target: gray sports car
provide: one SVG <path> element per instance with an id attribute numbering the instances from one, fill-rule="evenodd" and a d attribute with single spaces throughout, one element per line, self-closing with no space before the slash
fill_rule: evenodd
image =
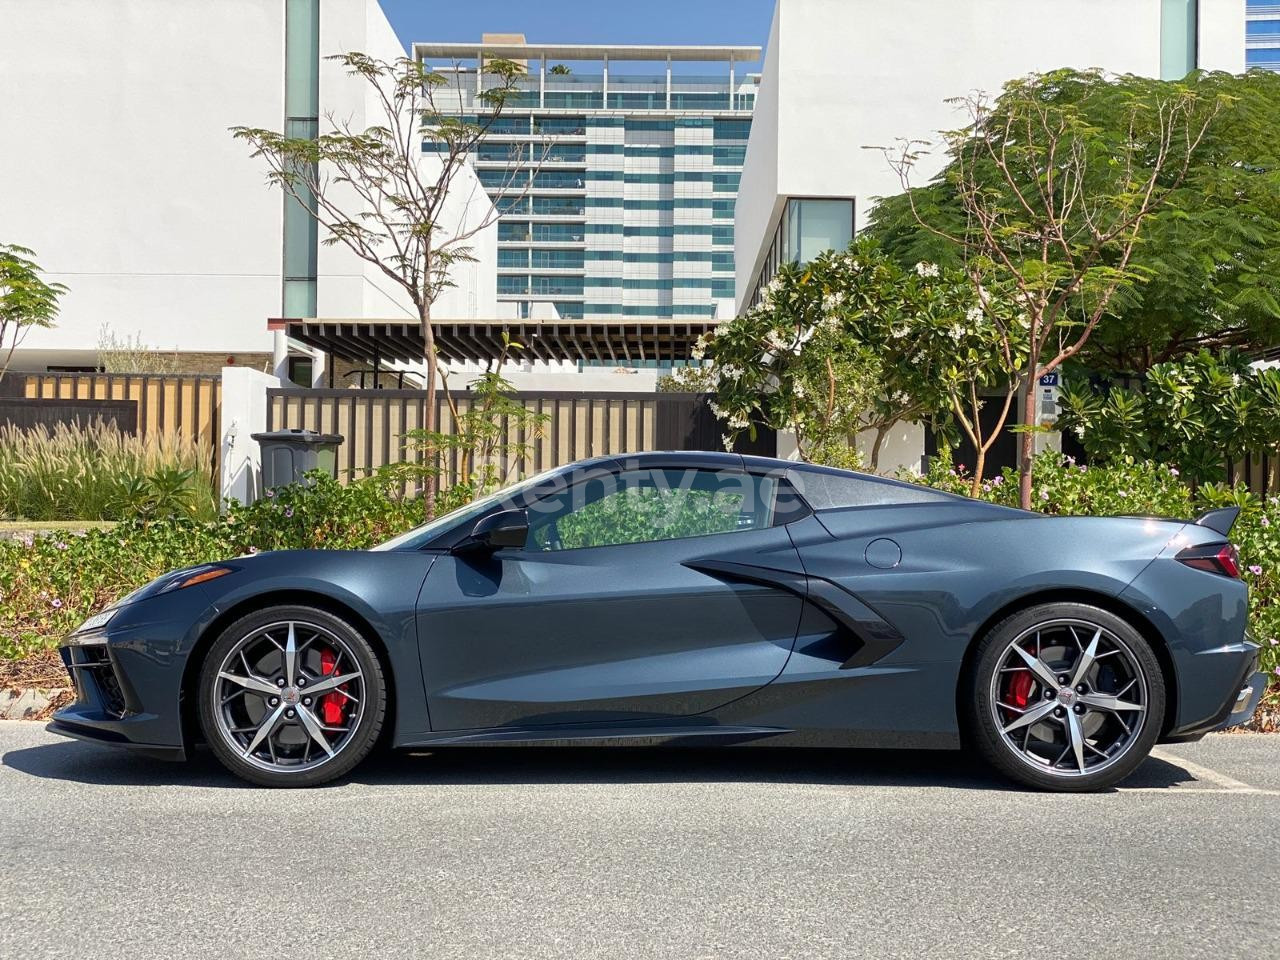
<path id="1" fill-rule="evenodd" d="M 1046 517 L 872 476 L 778 460 L 710 453 L 649 453 L 583 461 L 533 477 L 367 551 L 289 551 L 244 557 L 167 574 L 89 619 L 60 648 L 79 699 L 54 715 L 50 730 L 179 759 L 203 741 L 232 772 L 263 786 L 308 786 L 345 775 L 381 740 L 402 749 L 476 744 L 643 743 L 948 748 L 969 745 L 1012 780 L 1038 788 L 1079 791 L 1107 788 L 1134 770 L 1155 743 L 1191 740 L 1250 718 L 1264 690 L 1256 645 L 1246 637 L 1247 592 L 1228 536 L 1236 511 L 1220 509 L 1192 521 L 1136 517 Z"/>

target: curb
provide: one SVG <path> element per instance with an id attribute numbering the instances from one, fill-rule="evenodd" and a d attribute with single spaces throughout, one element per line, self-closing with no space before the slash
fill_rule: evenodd
<path id="1" fill-rule="evenodd" d="M 48 713 L 57 701 L 72 691 L 68 686 L 54 688 L 7 688 L 0 690 L 0 719 L 13 720 L 35 720 Z"/>

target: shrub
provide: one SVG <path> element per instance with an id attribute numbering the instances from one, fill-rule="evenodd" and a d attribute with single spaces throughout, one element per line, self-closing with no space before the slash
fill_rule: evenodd
<path id="1" fill-rule="evenodd" d="M 97 421 L 88 426 L 60 424 L 51 432 L 43 426 L 24 431 L 12 426 L 0 428 L 0 519 L 47 520 L 113 520 L 138 515 L 153 517 L 181 514 L 208 520 L 217 515 L 217 497 L 211 470 L 212 455 L 208 448 L 180 436 L 160 434 L 140 437 L 121 432 L 114 424 Z"/>
<path id="2" fill-rule="evenodd" d="M 209 522 L 182 515 L 153 520 L 132 518 L 106 530 L 91 530 L 81 535 L 56 535 L 0 540 L 0 659 L 23 657 L 53 646 L 90 613 L 170 570 L 266 550 L 321 548 L 359 549 L 371 546 L 409 528 L 422 519 L 420 503 L 390 496 L 385 482 L 372 478 L 344 486 L 320 473 L 307 484 L 279 488 L 251 506 L 233 505 L 224 517 Z"/>

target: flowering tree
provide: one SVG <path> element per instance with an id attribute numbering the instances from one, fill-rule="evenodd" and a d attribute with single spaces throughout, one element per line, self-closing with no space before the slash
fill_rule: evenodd
<path id="1" fill-rule="evenodd" d="M 921 144 L 913 141 L 886 153 L 901 179 L 911 217 L 924 232 L 945 241 L 977 290 L 995 285 L 1011 291 L 1019 304 L 1018 322 L 1000 331 L 1010 350 L 1026 357 L 1018 385 L 1024 423 L 1019 464 L 1021 504 L 1030 507 L 1037 380 L 1077 355 L 1125 295 L 1151 277 L 1134 259 L 1150 219 L 1178 195 L 1215 140 L 1210 134 L 1216 121 L 1235 100 L 1214 78 L 1193 77 L 1184 82 L 1165 82 L 1136 77 L 1109 78 L 1097 71 L 1060 70 L 1009 81 L 995 101 L 979 93 L 954 101 L 966 113 L 966 127 L 942 134 L 950 161 L 936 182 L 919 195 L 912 188 L 912 174 L 923 153 Z"/>
<path id="2" fill-rule="evenodd" d="M 1012 322 L 1008 302 L 989 290 L 976 293 L 962 272 L 923 262 L 908 271 L 899 267 L 870 242 L 858 239 L 845 251 L 824 253 L 807 265 L 785 265 L 766 288 L 760 303 L 717 330 L 694 355 L 714 357 L 710 375 L 716 398 L 713 408 L 730 429 L 729 443 L 754 422 L 795 433 L 803 459 L 846 466 L 859 465 L 857 434 L 870 431 L 870 468 L 876 470 L 884 438 L 897 423 L 926 420 L 950 436 L 963 431 L 979 453 L 974 485 L 981 482 L 984 457 L 1007 419 L 1022 356 L 1000 348 L 999 325 Z M 978 414 L 993 395 L 1003 409 L 995 428 L 985 435 Z"/>

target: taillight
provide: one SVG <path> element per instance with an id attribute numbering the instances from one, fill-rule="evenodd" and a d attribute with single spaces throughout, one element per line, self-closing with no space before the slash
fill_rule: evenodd
<path id="1" fill-rule="evenodd" d="M 1176 559 L 1188 566 L 1238 579 L 1241 575 L 1238 548 L 1233 544 L 1213 544 L 1209 545 L 1188 547 L 1177 554 Z"/>

